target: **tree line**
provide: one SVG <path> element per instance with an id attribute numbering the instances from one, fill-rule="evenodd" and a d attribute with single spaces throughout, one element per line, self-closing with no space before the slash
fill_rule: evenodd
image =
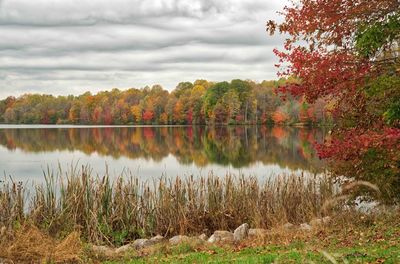
<path id="1" fill-rule="evenodd" d="M 133 88 L 122 91 L 115 89 L 94 94 L 87 92 L 78 96 L 58 96 L 35 94 L 26 94 L 17 98 L 9 97 L 0 101 L 0 122 L 14 124 L 94 124 L 103 125 L 144 124 L 265 124 L 282 123 L 291 124 L 298 123 L 307 124 L 331 122 L 330 106 L 328 102 L 322 99 L 310 104 L 302 97 L 290 96 L 283 98 L 275 93 L 276 88 L 286 83 L 296 82 L 294 78 L 282 79 L 275 81 L 263 81 L 259 83 L 247 80 L 233 80 L 229 82 L 212 82 L 205 80 L 197 80 L 193 82 L 180 82 L 173 91 L 169 92 L 159 85 L 149 86 L 139 89 Z"/>

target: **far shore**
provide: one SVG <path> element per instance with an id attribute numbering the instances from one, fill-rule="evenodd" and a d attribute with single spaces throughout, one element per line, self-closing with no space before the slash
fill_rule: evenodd
<path id="1" fill-rule="evenodd" d="M 12 124 L 0 123 L 0 129 L 19 128 L 99 128 L 116 127 L 114 128 L 123 127 L 241 127 L 245 126 L 246 127 L 283 127 L 306 128 L 329 128 L 333 126 L 330 124 L 309 124 L 303 123 L 281 124 L 211 124 L 150 124 L 131 124 L 109 125 L 83 124 Z"/>

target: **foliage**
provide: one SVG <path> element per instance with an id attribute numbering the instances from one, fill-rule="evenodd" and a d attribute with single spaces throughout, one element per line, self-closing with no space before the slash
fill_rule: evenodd
<path id="1" fill-rule="evenodd" d="M 370 175 L 384 175 L 399 191 L 400 165 L 400 70 L 399 49 L 400 39 L 399 4 L 398 0 L 299 0 L 283 10 L 284 22 L 279 24 L 269 20 L 267 27 L 271 34 L 277 30 L 289 36 L 285 43 L 285 51 L 274 50 L 280 59 L 281 76 L 295 76 L 300 82 L 281 85 L 279 91 L 298 96 L 304 96 L 308 103 L 321 99 L 334 103 L 333 111 L 337 124 L 332 141 L 320 147 L 321 157 L 330 158 L 338 174 L 374 180 Z M 380 153 L 373 157 L 382 165 L 374 167 L 368 166 L 371 153 Z"/>
<path id="2" fill-rule="evenodd" d="M 399 240 L 400 228 L 397 222 L 398 213 L 388 216 L 379 216 L 375 219 L 371 219 L 371 216 L 359 215 L 352 213 L 352 222 L 336 223 L 331 227 L 322 228 L 318 233 L 307 234 L 276 232 L 270 231 L 270 235 L 263 239 L 242 243 L 236 246 L 222 245 L 202 245 L 198 246 L 184 245 L 173 247 L 160 247 L 146 253 L 140 252 L 134 252 L 132 256 L 126 256 L 123 262 L 128 264 L 141 263 L 300 263 L 324 263 L 328 264 L 337 263 L 398 263 L 400 259 L 400 251 Z M 106 264 L 116 264 L 122 262 L 109 260 Z M 373 224 L 366 222 L 370 220 Z M 186 250 L 182 251 L 183 246 Z"/>
<path id="3" fill-rule="evenodd" d="M 73 167 L 65 173 L 61 171 L 57 174 L 50 172 L 45 173 L 45 185 L 35 185 L 35 190 L 30 195 L 29 204 L 25 204 L 27 198 L 25 190 L 18 190 L 8 181 L 0 187 L 0 226 L 10 227 L 16 221 L 23 223 L 29 222 L 55 236 L 72 231 L 79 226 L 82 236 L 86 241 L 96 243 L 111 243 L 117 245 L 131 241 L 144 235 L 147 237 L 158 234 L 168 235 L 210 233 L 216 230 L 233 230 L 244 222 L 262 228 L 266 228 L 289 221 L 295 223 L 302 223 L 316 216 L 330 211 L 322 211 L 324 203 L 336 194 L 335 184 L 329 178 L 322 176 L 316 179 L 311 176 L 281 175 L 277 178 L 262 182 L 254 177 L 228 175 L 219 177 L 212 174 L 202 177 L 177 177 L 173 179 L 163 177 L 152 182 L 139 180 L 127 172 L 112 181 L 108 175 L 101 176 L 92 176 L 90 167 L 82 167 L 81 171 Z"/>
<path id="4" fill-rule="evenodd" d="M 123 91 L 115 89 L 93 95 L 87 92 L 79 96 L 60 96 L 56 97 L 49 95 L 27 94 L 17 98 L 10 97 L 0 102 L 0 122 L 7 123 L 30 124 L 116 124 L 206 124 L 264 124 L 272 121 L 274 113 L 280 106 L 289 105 L 297 108 L 305 99 L 292 97 L 285 102 L 273 92 L 277 84 L 292 81 L 283 79 L 278 81 L 265 81 L 261 83 L 255 83 L 250 81 L 234 80 L 227 82 L 212 83 L 204 80 L 197 80 L 193 84 L 189 82 L 181 83 L 171 92 L 166 91 L 159 85 L 137 89 L 133 88 Z M 289 106 L 278 110 L 288 116 L 284 121 L 288 123 L 306 122 L 310 123 L 327 123 L 332 120 L 328 113 L 318 118 L 315 113 L 310 113 L 310 117 L 305 120 L 297 112 L 293 112 Z M 322 108 L 327 104 L 324 102 Z M 284 111 L 291 111 L 289 114 Z"/>

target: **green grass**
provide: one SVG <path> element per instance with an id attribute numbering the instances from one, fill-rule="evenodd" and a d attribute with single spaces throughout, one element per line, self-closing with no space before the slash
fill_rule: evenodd
<path id="1" fill-rule="evenodd" d="M 364 263 L 386 263 L 392 264 L 400 263 L 400 224 L 396 216 L 379 219 L 355 218 L 352 224 L 332 226 L 325 230 L 318 231 L 312 234 L 301 235 L 295 234 L 284 235 L 275 240 L 270 238 L 259 245 L 255 244 L 246 244 L 235 246 L 206 246 L 198 247 L 187 244 L 171 247 L 165 245 L 147 252 L 137 252 L 120 260 L 108 261 L 103 264 L 165 263 Z"/>
<path id="2" fill-rule="evenodd" d="M 125 263 L 129 264 L 142 263 L 394 263 L 400 263 L 400 240 L 397 240 L 397 244 L 392 244 L 386 241 L 358 247 L 347 247 L 343 248 L 337 247 L 331 247 L 324 249 L 318 249 L 314 247 L 301 246 L 290 244 L 287 246 L 268 246 L 248 248 L 235 252 L 234 250 L 215 247 L 205 251 L 200 252 L 190 251 L 183 251 L 180 249 L 174 249 L 169 254 L 159 253 L 151 256 L 143 257 L 138 256 L 128 260 L 105 262 L 105 264 L 114 264 Z M 180 248 L 186 248 L 191 246 L 181 244 Z"/>

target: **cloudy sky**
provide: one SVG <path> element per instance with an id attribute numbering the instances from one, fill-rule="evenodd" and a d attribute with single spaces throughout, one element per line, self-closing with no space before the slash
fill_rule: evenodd
<path id="1" fill-rule="evenodd" d="M 117 87 L 122 89 L 132 87 L 140 88 L 146 85 L 159 84 L 169 90 L 173 89 L 178 82 L 205 79 L 217 81 L 230 80 L 235 78 L 259 80 L 276 78 L 276 70 L 273 65 L 277 61 L 272 52 L 273 48 L 281 46 L 282 36 L 271 37 L 265 33 L 265 22 L 269 19 L 278 17 L 276 12 L 282 9 L 285 1 L 279 0 L 111 0 L 0 0 L 0 99 L 10 95 L 18 96 L 25 93 L 78 94 L 88 90 L 94 92 Z"/>

